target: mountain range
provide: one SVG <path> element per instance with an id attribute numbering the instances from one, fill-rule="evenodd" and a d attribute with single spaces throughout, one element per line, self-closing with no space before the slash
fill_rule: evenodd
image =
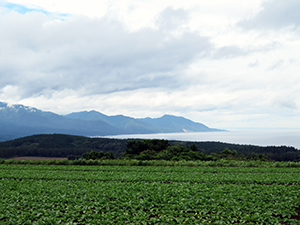
<path id="1" fill-rule="evenodd" d="M 90 136 L 101 136 L 125 134 L 139 134 L 162 133 L 185 132 L 198 132 L 221 131 L 221 130 L 210 128 L 201 123 L 195 122 L 185 118 L 171 115 L 165 115 L 159 118 L 148 118 L 138 119 L 121 115 L 109 116 L 96 111 L 88 111 L 76 112 L 66 115 L 60 115 L 50 112 L 43 111 L 35 108 L 18 104 L 12 105 L 2 102 L 0 102 L 0 141 L 4 141 L 35 134 L 42 134 L 59 133 L 75 135 Z"/>

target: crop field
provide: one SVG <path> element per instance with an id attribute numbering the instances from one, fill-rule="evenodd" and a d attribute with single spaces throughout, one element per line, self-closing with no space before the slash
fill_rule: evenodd
<path id="1" fill-rule="evenodd" d="M 298 212 L 300 204 L 300 168 L 281 168 L 205 167 L 173 167 L 151 166 L 72 166 L 54 165 L 0 164 L 0 197 L 1 201 L 0 218 L 0 224 L 141 224 L 300 224 Z"/>
<path id="2" fill-rule="evenodd" d="M 17 157 L 9 159 L 10 160 L 67 160 L 67 158 L 55 157 L 34 157 L 25 156 L 21 157 Z"/>

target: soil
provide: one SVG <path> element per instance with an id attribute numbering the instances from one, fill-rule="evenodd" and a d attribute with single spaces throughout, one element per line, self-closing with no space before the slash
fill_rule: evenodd
<path id="1" fill-rule="evenodd" d="M 300 207 L 297 207 L 295 210 L 297 214 L 298 215 L 293 215 L 289 218 L 292 219 L 300 221 Z M 284 225 L 288 225 L 290 224 L 283 222 L 279 222 Z M 278 217 L 283 218 L 283 217 L 279 215 Z"/>

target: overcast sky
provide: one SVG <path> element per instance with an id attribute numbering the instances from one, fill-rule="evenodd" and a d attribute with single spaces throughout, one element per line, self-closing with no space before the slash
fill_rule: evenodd
<path id="1" fill-rule="evenodd" d="M 14 0 L 0 1 L 0 101 L 12 104 L 18 103 L 61 114 L 66 114 L 77 111 L 96 110 L 108 115 L 121 114 L 137 118 L 152 117 L 159 117 L 165 114 L 183 116 L 211 127 L 227 129 L 237 127 L 281 127 L 300 128 L 300 0 L 253 0 L 249 1 L 231 0 L 186 0 L 142 0 Z"/>

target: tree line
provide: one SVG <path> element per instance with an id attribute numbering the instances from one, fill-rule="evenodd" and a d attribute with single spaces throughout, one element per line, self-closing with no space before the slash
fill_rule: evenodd
<path id="1" fill-rule="evenodd" d="M 260 154 L 254 153 L 248 154 L 247 156 L 242 154 L 238 154 L 236 150 L 231 150 L 227 148 L 218 153 L 214 152 L 215 153 L 206 154 L 200 151 L 194 143 L 188 146 L 185 146 L 176 144 L 172 144 L 167 140 L 161 140 L 155 139 L 153 140 L 145 140 L 133 141 L 135 140 L 128 141 L 127 145 L 126 150 L 122 157 L 124 159 L 150 160 L 164 160 L 179 161 L 181 160 L 194 161 L 198 160 L 203 161 L 212 161 L 220 159 L 245 160 L 256 160 L 267 161 L 268 159 L 266 155 L 261 153 Z"/>
<path id="2" fill-rule="evenodd" d="M 21 156 L 56 157 L 69 157 L 69 159 L 74 159 L 82 157 L 86 153 L 92 152 L 99 153 L 101 157 L 108 158 L 112 156 L 115 158 L 132 158 L 142 160 L 160 159 L 169 160 L 213 160 L 221 158 L 244 159 L 264 160 L 267 159 L 277 161 L 300 161 L 300 154 L 299 150 L 293 147 L 283 146 L 270 146 L 266 147 L 250 145 L 243 145 L 218 142 L 193 142 L 179 141 L 157 140 L 124 139 L 92 138 L 79 136 L 59 134 L 43 134 L 39 135 L 35 135 L 4 142 L 0 142 L 0 158 L 9 158 Z"/>

